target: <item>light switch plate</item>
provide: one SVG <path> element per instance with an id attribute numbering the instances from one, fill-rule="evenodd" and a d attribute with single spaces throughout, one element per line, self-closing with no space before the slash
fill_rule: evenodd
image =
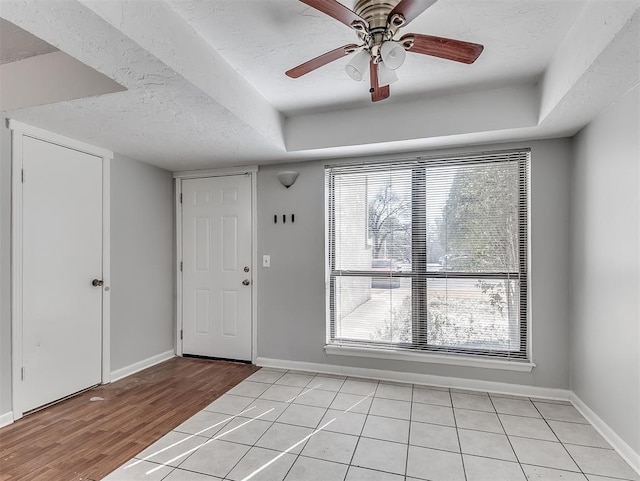
<path id="1" fill-rule="evenodd" d="M 270 267 L 270 255 L 263 255 L 263 261 L 262 266 L 266 268 Z"/>

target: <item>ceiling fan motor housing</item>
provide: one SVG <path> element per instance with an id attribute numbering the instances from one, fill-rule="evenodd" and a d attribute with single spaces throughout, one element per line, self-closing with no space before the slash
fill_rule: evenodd
<path id="1" fill-rule="evenodd" d="M 400 0 L 359 0 L 356 4 L 353 11 L 368 22 L 370 32 L 378 29 L 386 29 L 388 17 L 389 13 L 396 7 Z"/>
<path id="2" fill-rule="evenodd" d="M 372 57 L 377 64 L 380 60 L 380 47 L 386 40 L 391 40 L 403 22 L 403 18 L 399 18 L 399 23 L 392 21 L 389 17 L 390 12 L 396 7 L 400 0 L 359 0 L 354 7 L 354 12 L 367 22 L 368 27 L 360 23 L 352 25 L 357 32 L 360 38 L 366 45 L 366 49 L 370 51 Z"/>

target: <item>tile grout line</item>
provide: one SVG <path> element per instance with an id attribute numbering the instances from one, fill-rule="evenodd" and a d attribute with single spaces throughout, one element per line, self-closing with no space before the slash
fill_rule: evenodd
<path id="1" fill-rule="evenodd" d="M 203 442 L 197 448 L 192 451 L 181 461 L 175 466 L 171 466 L 165 463 L 158 463 L 153 461 L 142 459 L 141 461 L 151 462 L 159 465 L 172 468 L 172 470 L 167 475 L 167 476 L 177 469 L 197 452 L 199 451 L 199 449 L 211 442 L 214 436 L 221 431 L 231 422 L 239 416 L 235 415 L 222 414 L 231 417 L 223 424 L 221 421 L 222 426 L 210 436 L 207 436 L 207 441 Z M 191 438 L 196 436 L 205 438 L 199 434 L 187 433 L 183 433 L 189 435 Z M 168 461 L 170 462 L 176 460 L 175 457 L 172 459 Z M 138 459 L 134 457 L 133 459 Z M 153 469 L 158 469 L 157 467 Z"/>
<path id="2" fill-rule="evenodd" d="M 411 436 L 411 432 L 413 409 L 413 402 L 415 385 L 413 383 L 411 386 L 411 399 L 410 404 L 409 423 L 409 427 L 407 439 L 407 454 L 405 462 L 405 480 L 408 475 L 408 464 L 410 445 Z"/>
<path id="3" fill-rule="evenodd" d="M 366 414 L 364 413 L 361 414 L 365 414 L 365 418 L 361 428 L 360 433 L 357 437 L 356 443 L 350 460 L 348 466 L 344 479 L 346 480 L 346 478 L 353 463 L 358 446 L 362 437 L 367 420 L 373 404 L 373 399 L 375 398 L 375 394 L 379 386 L 379 381 L 378 381 L 374 390 L 370 395 L 371 397 L 371 402 L 368 409 Z"/>
<path id="4" fill-rule="evenodd" d="M 223 477 L 225 480 L 228 476 L 236 467 L 246 456 L 249 452 L 262 437 L 275 423 L 279 416 L 279 414 L 271 423 L 271 424 L 258 438 L 241 457 L 231 468 Z M 285 375 L 289 372 L 285 370 L 277 380 L 271 383 L 270 387 L 265 390 L 261 395 L 267 390 L 271 387 L 275 386 L 275 383 Z M 251 401 L 250 405 L 260 398 L 258 396 Z M 265 399 L 266 401 L 275 402 L 280 402 L 282 401 L 269 400 Z M 284 408 L 283 413 L 287 409 L 288 408 Z"/>
<path id="5" fill-rule="evenodd" d="M 232 420 L 240 416 L 239 415 L 234 415 L 222 413 L 217 413 L 220 414 L 226 415 L 228 416 L 232 416 L 232 419 L 227 422 L 222 428 L 214 433 L 213 434 L 213 435 L 209 437 L 210 441 L 215 436 L 221 431 L 223 430 L 225 426 L 229 424 Z M 238 462 L 234 464 L 232 468 L 223 476 L 223 479 L 226 478 L 242 459 L 244 459 L 244 458 L 251 448 L 255 446 L 255 441 L 254 444 L 250 446 L 246 453 L 238 460 Z M 178 469 L 188 459 L 203 446 L 205 445 L 203 444 L 196 450 L 192 453 L 186 458 L 182 461 L 180 463 L 176 469 Z M 248 406 L 249 406 L 254 403 L 258 398 L 259 400 L 259 396 L 257 397 L 252 399 Z M 256 440 L 256 442 L 261 438 L 264 433 Z M 285 372 L 277 379 L 279 379 L 287 372 Z M 246 408 L 242 410 L 241 413 L 246 411 L 247 408 Z M 231 442 L 233 441 L 221 440 L 224 442 Z M 270 385 L 271 386 L 275 385 L 275 380 L 273 384 L 272 382 Z M 278 402 L 280 401 L 266 400 L 269 401 L 274 402 Z M 275 420 L 271 422 L 271 424 L 272 426 L 275 422 Z M 241 443 L 234 443 L 237 444 L 241 444 L 245 446 L 247 446 Z M 270 427 L 266 429 L 268 430 L 271 426 L 268 426 Z M 247 396 L 241 396 L 244 397 L 249 397 Z M 196 471 L 190 471 L 193 472 L 198 472 Z M 186 470 L 186 469 L 184 470 L 189 471 L 191 470 Z M 264 384 L 268 384 L 270 383 L 266 383 Z M 256 381 L 251 381 L 254 382 Z M 229 393 L 224 393 L 227 394 Z M 207 411 L 210 412 L 212 411 Z M 201 474 L 203 473 L 198 473 Z"/>
<path id="6" fill-rule="evenodd" d="M 234 420 L 238 418 L 243 418 L 242 414 L 254 409 L 254 407 L 243 409 L 239 414 L 211 413 L 214 414 L 218 414 L 229 417 L 195 433 L 182 432 L 175 429 L 164 435 L 163 437 L 172 432 L 188 435 L 185 438 L 179 441 L 157 451 L 151 455 L 146 456 L 142 458 L 133 457 L 140 461 L 149 461 L 151 457 L 155 456 L 176 446 L 190 439 L 201 437 L 208 440 L 212 438 Z M 219 426 L 221 426 L 210 435 L 201 435 L 206 431 Z M 131 467 L 139 463 L 136 462 L 128 466 Z M 189 456 L 179 463 L 182 464 Z"/>
<path id="7" fill-rule="evenodd" d="M 547 419 L 542 416 L 530 416 L 505 412 L 492 411 L 488 411 L 480 409 L 466 408 L 457 407 L 456 409 L 460 409 L 468 411 L 479 412 L 493 412 L 499 414 L 528 419 Z M 585 425 L 591 426 L 591 423 L 587 422 L 581 422 L 549 419 L 551 420 L 570 424 Z M 419 401 L 411 401 L 411 402 L 430 406 L 451 407 L 450 405 L 446 405 Z M 300 388 L 300 386 L 287 385 L 274 383 L 273 386 L 293 387 Z M 224 393 L 239 397 L 245 397 L 249 399 L 256 399 L 249 396 L 228 393 Z M 394 401 L 407 401 L 386 397 L 378 396 L 379 398 Z M 326 392 L 341 392 L 332 390 L 318 388 L 315 390 Z M 516 399 L 508 398 L 502 398 L 500 399 L 521 400 L 528 400 L 528 398 L 520 398 Z M 552 403 L 547 403 L 545 404 L 564 405 L 566 404 Z M 353 393 L 343 392 L 343 394 L 358 395 Z M 439 392 L 447 392 L 443 389 L 438 389 Z M 261 399 L 276 401 L 278 400 L 263 398 Z M 381 417 L 389 417 L 391 416 L 377 415 Z M 475 396 L 482 397 L 482 396 L 476 394 Z M 437 423 L 428 423 L 432 425 Z M 421 385 L 418 389 L 422 389 Z M 303 403 L 295 403 L 299 405 Z M 394 419 L 401 419 L 399 418 L 391 418 Z M 286 402 L 284 401 L 277 401 L 280 402 Z"/>
<path id="8" fill-rule="evenodd" d="M 316 391 L 329 392 L 334 393 L 328 407 L 295 403 L 295 399 L 317 388 L 306 389 L 321 374 L 317 373 L 310 379 L 304 387 L 298 386 L 293 386 L 275 383 L 291 371 L 277 372 L 281 374 L 274 382 L 269 383 L 261 381 L 254 381 L 246 378 L 244 381 L 255 383 L 264 384 L 269 386 L 261 395 L 270 387 L 276 386 L 301 388 L 301 392 L 289 401 L 284 403 L 287 405 L 279 415 L 274 419 L 263 433 L 250 445 L 238 442 L 222 440 L 222 441 L 246 446 L 250 446 L 247 451 L 225 476 L 227 476 L 232 472 L 247 454 L 265 434 L 278 420 L 290 406 L 295 405 L 307 407 L 318 407 L 325 410 L 323 416 L 326 416 L 331 405 L 337 398 L 349 377 L 345 377 L 337 390 L 324 390 L 318 387 Z M 505 397 L 505 399 L 526 400 L 531 403 L 540 417 L 529 416 L 517 414 L 501 413 L 506 416 L 511 416 L 526 419 L 542 419 L 547 427 L 550 429 L 558 443 L 561 444 L 579 471 L 573 471 L 566 469 L 545 466 L 529 463 L 527 465 L 579 474 L 586 479 L 586 475 L 568 450 L 567 445 L 581 446 L 610 452 L 613 448 L 603 448 L 584 444 L 566 443 L 562 442 L 549 423 L 550 420 L 570 424 L 586 426 L 592 426 L 591 423 L 586 423 L 548 419 L 541 413 L 537 405 L 529 398 L 522 397 L 516 398 Z M 382 440 L 378 438 L 363 435 L 367 420 L 374 415 L 372 412 L 373 403 L 376 398 L 389 401 L 405 401 L 402 399 L 395 399 L 392 397 L 376 396 L 381 383 L 380 381 L 375 381 L 376 386 L 374 392 L 368 396 L 372 396 L 371 403 L 365 414 L 365 419 L 357 439 L 351 459 L 348 464 L 312 456 L 303 455 L 302 452 L 308 443 L 310 438 L 306 439 L 295 459 L 283 477 L 288 476 L 294 464 L 302 457 L 341 464 L 347 466 L 346 477 L 354 459 L 357 448 L 362 438 L 376 440 Z M 525 476 L 523 464 L 519 459 L 511 442 L 511 437 L 514 437 L 539 441 L 556 442 L 538 438 L 523 436 L 511 436 L 507 434 L 501 418 L 495 406 L 494 400 L 490 393 L 478 392 L 474 395 L 481 397 L 487 395 L 494 411 L 493 412 L 497 416 L 506 437 L 519 465 Z M 407 456 L 405 460 L 405 479 L 407 475 L 408 463 L 408 450 L 411 445 L 410 442 L 411 426 L 413 422 L 413 408 L 415 404 L 446 407 L 438 404 L 420 402 L 415 400 L 414 392 L 416 388 L 416 384 L 410 384 L 411 390 L 410 404 L 409 427 L 408 438 L 406 443 L 391 441 L 397 444 L 407 445 Z M 485 431 L 478 429 L 459 428 L 457 424 L 456 411 L 453 405 L 453 395 L 451 389 L 447 389 L 451 403 L 451 407 L 454 419 L 454 424 L 458 440 L 465 479 L 467 479 L 466 468 L 465 468 L 459 430 L 462 429 L 475 432 L 481 432 L 490 433 L 490 431 Z M 176 466 L 171 466 L 166 464 L 148 460 L 143 460 L 155 464 L 166 467 L 171 469 L 162 479 L 166 478 L 176 471 L 181 470 L 180 466 L 190 458 L 198 449 L 190 454 Z M 261 400 L 276 403 L 282 403 L 281 401 L 257 397 L 253 398 L 248 396 L 234 394 L 227 392 L 227 394 L 239 397 L 244 397 L 251 400 L 250 405 L 256 401 Z M 231 419 L 208 439 L 214 438 L 228 424 L 233 421 Z M 469 454 L 471 456 L 502 461 L 507 461 L 503 459 Z M 400 420 L 403 418 L 398 418 L 376 414 L 375 416 L 387 419 Z M 479 409 L 457 408 L 460 409 L 475 412 L 490 412 L 488 411 Z M 241 414 L 232 415 L 234 414 L 218 413 L 233 418 L 242 418 Z M 369 469 L 383 473 L 398 474 L 378 469 L 366 467 Z M 439 424 L 419 421 L 414 421 L 427 425 L 431 424 L 440 426 Z M 278 453 L 284 452 L 272 448 L 263 448 Z M 183 434 L 187 434 L 191 436 L 196 436 L 192 433 L 183 433 L 175 429 L 171 430 Z M 297 424 L 283 423 L 282 424 L 291 426 L 304 427 Z M 446 452 L 452 452 L 446 449 L 430 448 L 436 450 Z M 318 422 L 314 430 L 314 434 L 322 420 L 322 417 L 319 424 Z M 214 411 L 208 411 L 204 408 L 199 412 L 216 412 Z M 356 394 L 345 392 L 342 394 L 347 394 L 360 396 Z M 623 481 L 625 478 L 611 478 Z M 137 458 L 134 456 L 129 462 L 133 461 Z M 557 403 L 545 403 L 551 404 L 566 405 Z M 198 471 L 184 470 L 196 473 Z M 358 377 L 355 381 L 361 381 Z M 438 389 L 438 391 L 444 391 L 444 389 Z M 470 394 L 463 391 L 462 394 Z"/>
<path id="9" fill-rule="evenodd" d="M 255 446 L 266 433 L 286 411 L 290 406 L 294 405 L 295 399 L 311 391 L 309 390 L 305 391 L 305 388 L 314 380 L 317 375 L 312 377 L 309 381 L 302 389 L 300 393 L 284 403 L 289 405 L 272 421 L 270 426 L 258 437 L 245 453 L 224 476 L 225 480 L 229 475 L 247 455 L 252 448 L 261 446 Z M 287 475 L 299 457 L 306 444 L 310 438 L 308 438 L 300 450 L 295 459 L 285 474 L 284 479 Z M 278 380 L 287 374 L 289 374 L 289 371 L 285 371 L 278 379 Z M 310 428 L 315 431 L 322 419 L 321 417 L 315 428 Z M 277 386 L 294 387 L 301 387 L 299 386 L 286 386 L 279 383 Z M 276 381 L 270 385 L 272 386 L 276 386 Z M 281 402 L 283 401 L 267 400 L 273 402 Z M 286 451 L 277 451 L 280 453 L 284 453 Z M 304 427 L 306 426 L 293 425 L 299 427 Z M 253 402 L 260 398 L 256 397 Z M 279 423 L 288 425 L 287 423 Z M 325 415 L 327 409 L 325 409 Z M 236 444 L 242 444 L 241 442 Z"/>
<path id="10" fill-rule="evenodd" d="M 397 421 L 411 421 L 408 419 L 386 416 L 378 414 L 369 414 L 372 416 Z M 280 421 L 278 417 L 275 422 L 289 426 L 304 427 L 310 428 L 307 426 L 302 426 L 298 424 L 293 424 L 289 422 Z M 325 408 L 321 406 L 309 405 L 305 405 L 297 403 L 296 406 L 314 407 L 317 408 L 337 411 L 332 407 Z M 261 400 L 285 404 L 292 404 L 286 402 L 260 398 L 255 398 L 254 400 Z M 420 421 L 414 421 L 420 424 L 428 424 L 438 426 L 451 427 L 448 425 L 443 425 L 435 423 L 431 423 Z M 215 411 L 206 411 L 208 412 L 230 416 L 234 416 L 228 413 L 222 413 Z M 371 436 L 362 435 L 361 437 L 368 439 L 379 440 L 380 438 L 371 437 Z M 385 440 L 388 442 L 399 444 L 405 444 L 407 443 L 390 440 Z M 356 396 L 360 395 L 332 391 L 337 395 L 334 398 L 339 394 L 347 394 Z M 479 432 L 487 432 L 475 429 L 465 428 L 463 429 Z M 397 399 L 381 398 L 385 400 L 398 401 Z M 371 395 L 371 393 L 363 398 L 363 401 Z M 193 434 L 185 432 L 173 430 L 186 434 Z M 356 414 L 366 414 L 364 413 L 353 412 Z M 339 432 L 327 430 L 329 432 L 335 432 L 339 434 Z M 445 406 L 433 405 L 439 407 L 447 407 Z M 447 451 L 449 450 L 438 449 L 443 451 Z M 399 400 L 403 402 L 409 402 L 407 401 Z M 246 417 L 244 416 L 236 415 L 240 417 Z M 348 412 L 351 410 L 343 411 L 344 412 Z M 356 435 L 350 434 L 348 434 L 354 436 Z"/>
<path id="11" fill-rule="evenodd" d="M 301 454 L 301 457 L 315 460 L 324 461 L 349 467 L 353 466 L 347 462 L 336 461 L 332 461 L 314 456 L 311 456 L 307 454 Z M 397 476 L 404 476 L 397 473 L 380 469 L 370 467 L 362 468 L 358 466 L 353 467 L 364 469 L 381 473 L 389 474 Z M 269 448 L 259 447 L 266 450 L 271 451 L 277 454 L 278 453 L 282 453 L 282 451 L 279 451 L 273 448 Z M 324 432 L 336 434 L 342 434 L 328 431 L 322 431 Z M 357 437 L 355 435 L 346 435 L 350 436 Z M 196 471 L 187 470 L 186 471 L 194 472 Z M 485 458 L 487 457 L 481 456 L 476 456 Z M 489 459 L 496 459 L 494 458 L 486 458 Z M 449 452 L 448 450 L 443 452 Z M 206 475 L 209 476 L 214 476 L 212 475 Z"/>
<path id="12" fill-rule="evenodd" d="M 342 382 L 339 389 L 335 393 L 331 402 L 327 407 L 324 414 L 320 420 L 319 419 L 318 426 L 321 422 L 324 417 L 328 413 L 329 407 L 335 400 L 338 394 L 346 382 L 347 378 L 345 378 Z M 309 440 L 306 441 L 302 447 L 296 458 L 282 480 L 286 478 L 293 467 L 300 457 Z M 318 376 L 317 372 L 314 378 Z"/>
<path id="13" fill-rule="evenodd" d="M 308 442 L 310 438 L 322 431 L 327 426 L 332 423 L 336 419 L 334 419 L 316 428 L 309 434 L 299 441 L 283 451 L 279 451 L 277 456 L 266 463 L 252 473 L 245 477 L 242 481 L 246 481 L 252 477 L 268 467 L 290 451 L 299 446 L 300 444 Z M 293 465 L 289 469 L 285 475 L 285 477 L 287 476 Z M 297 460 L 301 455 L 299 454 L 296 459 Z M 305 456 L 308 460 L 310 457 Z"/>
<path id="14" fill-rule="evenodd" d="M 568 450 L 563 442 L 559 438 L 553 429 L 548 422 L 548 421 L 541 411 L 539 409 L 535 402 L 530 400 L 534 407 L 539 413 L 541 415 L 544 422 L 551 431 L 562 447 L 579 470 L 580 474 L 586 479 L 588 479 L 587 476 Z"/>
<path id="15" fill-rule="evenodd" d="M 468 481 L 464 459 L 462 449 L 462 444 L 460 440 L 460 437 L 457 422 L 456 413 L 453 401 L 453 396 L 451 391 L 449 388 L 449 395 L 451 403 L 451 408 L 454 421 L 454 427 L 456 432 L 456 436 L 458 441 L 458 445 L 460 450 L 460 459 L 463 471 L 463 474 L 465 481 Z"/>
<path id="16" fill-rule="evenodd" d="M 513 446 L 510 438 L 506 431 L 506 430 L 493 401 L 490 395 L 489 397 L 490 401 L 493 408 L 496 413 L 496 416 L 503 430 L 505 438 L 506 438 L 523 475 L 523 480 L 527 480 L 528 477 Z"/>
<path id="17" fill-rule="evenodd" d="M 302 452 L 306 446 L 310 439 L 310 436 L 302 445 L 299 452 L 296 454 L 296 458 L 294 460 L 291 464 L 289 468 L 282 478 L 283 481 L 284 481 L 300 458 Z M 316 427 L 314 430 L 318 428 L 318 426 L 322 421 L 322 420 L 327 413 L 329 408 L 327 407 L 324 414 L 320 419 L 316 425 Z M 338 394 L 339 390 L 335 392 L 332 402 L 333 403 Z M 311 379 L 307 385 L 313 381 L 318 375 L 316 372 L 316 375 Z M 345 379 L 341 384 L 340 389 L 344 385 Z M 284 415 L 284 410 L 283 413 Z"/>
<path id="18" fill-rule="evenodd" d="M 224 429 L 224 427 L 219 430 L 211 437 L 205 442 L 198 446 L 197 448 L 189 450 L 190 452 L 189 456 L 179 463 L 178 467 L 181 465 L 196 452 L 201 448 L 208 445 L 214 441 L 219 441 L 221 437 L 222 437 L 254 421 L 267 414 L 273 410 L 273 408 L 265 412 L 240 424 L 221 434 L 217 434 Z M 177 456 L 168 461 L 171 462 L 177 460 Z M 147 473 L 148 474 L 157 470 L 159 468 L 156 468 Z M 230 442 L 237 445 L 241 443 L 236 443 Z M 223 440 L 223 442 L 228 442 L 230 441 Z M 238 418 L 235 414 L 234 418 Z M 167 465 L 164 462 L 163 465 Z M 225 426 L 229 424 L 228 422 Z"/>

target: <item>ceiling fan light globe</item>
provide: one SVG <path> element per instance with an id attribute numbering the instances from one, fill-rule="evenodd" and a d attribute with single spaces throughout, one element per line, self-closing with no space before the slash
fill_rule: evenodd
<path id="1" fill-rule="evenodd" d="M 383 62 L 378 63 L 378 82 L 380 87 L 386 86 L 391 84 L 397 81 L 398 79 L 397 75 L 395 71 L 388 68 L 383 61 Z"/>
<path id="2" fill-rule="evenodd" d="M 402 45 L 396 42 L 392 41 L 387 41 L 381 44 L 380 52 L 382 59 L 385 64 L 389 69 L 394 70 L 400 67 L 404 63 L 406 55 L 406 51 Z"/>
<path id="3" fill-rule="evenodd" d="M 346 73 L 355 81 L 360 81 L 363 79 L 368 67 L 370 59 L 370 56 L 368 52 L 364 50 L 362 50 L 356 54 L 346 66 L 345 69 Z"/>
<path id="4" fill-rule="evenodd" d="M 346 73 L 354 80 L 356 81 L 360 81 L 364 78 L 363 77 L 362 73 L 357 70 L 354 66 L 348 64 L 345 68 Z"/>

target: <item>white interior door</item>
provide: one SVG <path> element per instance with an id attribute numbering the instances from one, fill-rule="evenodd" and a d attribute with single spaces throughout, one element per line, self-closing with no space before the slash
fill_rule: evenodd
<path id="1" fill-rule="evenodd" d="M 232 176 L 192 179 L 182 181 L 183 309 L 183 341 L 182 350 L 183 354 L 250 361 L 252 341 L 251 334 L 251 278 L 251 180 L 249 175 Z"/>
<path id="2" fill-rule="evenodd" d="M 22 145 L 22 163 L 24 178 L 22 193 L 23 218 L 22 337 L 22 362 L 23 370 L 21 411 L 25 412 L 100 383 L 102 366 L 102 288 L 92 286 L 92 279 L 102 279 L 102 158 L 25 136 Z"/>

